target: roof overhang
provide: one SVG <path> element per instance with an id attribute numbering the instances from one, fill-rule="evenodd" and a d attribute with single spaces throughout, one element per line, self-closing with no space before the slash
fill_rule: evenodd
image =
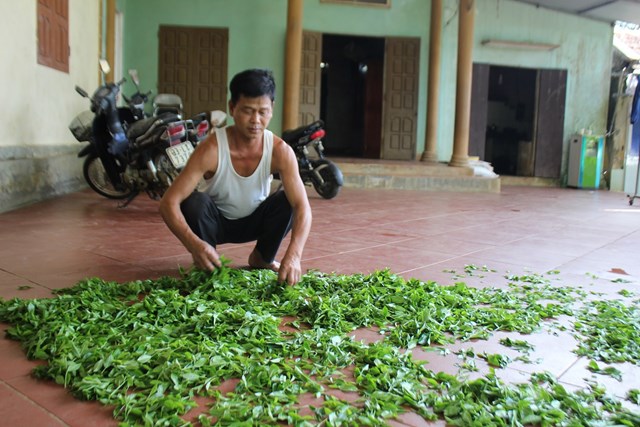
<path id="1" fill-rule="evenodd" d="M 631 61 L 636 61 L 640 60 L 640 54 L 618 39 L 614 37 L 613 43 L 614 47 L 626 58 Z"/>
<path id="2" fill-rule="evenodd" d="M 593 19 L 612 23 L 616 21 L 622 21 L 638 25 L 640 25 L 640 0 L 515 0 L 520 2 L 568 13 Z"/>

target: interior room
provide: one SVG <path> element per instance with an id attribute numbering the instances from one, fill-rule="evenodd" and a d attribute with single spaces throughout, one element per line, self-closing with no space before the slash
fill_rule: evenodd
<path id="1" fill-rule="evenodd" d="M 485 160 L 491 163 L 496 173 L 501 175 L 522 176 L 533 176 L 535 136 L 534 134 L 535 104 L 537 70 L 522 68 L 495 66 L 490 66 L 486 133 Z"/>
<path id="2" fill-rule="evenodd" d="M 382 115 L 382 95 L 384 52 L 384 38 L 324 34 L 323 39 L 323 65 L 321 87 L 321 117 L 325 122 L 327 134 L 331 136 L 325 139 L 326 154 L 335 156 L 362 158 L 380 158 L 381 121 Z"/>

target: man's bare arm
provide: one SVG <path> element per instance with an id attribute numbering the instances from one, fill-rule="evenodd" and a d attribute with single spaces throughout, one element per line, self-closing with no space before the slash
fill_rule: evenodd
<path id="1" fill-rule="evenodd" d="M 290 243 L 281 262 L 278 276 L 280 281 L 293 285 L 301 279 L 301 259 L 303 250 L 311 228 L 312 215 L 306 191 L 299 174 L 297 160 L 294 152 L 285 142 L 277 137 L 274 143 L 273 168 L 279 173 L 287 199 L 292 207 L 293 215 L 293 222 Z"/>
<path id="2" fill-rule="evenodd" d="M 213 247 L 198 237 L 189 227 L 180 208 L 180 204 L 193 192 L 202 176 L 217 166 L 217 143 L 214 135 L 210 135 L 206 140 L 200 143 L 192 155 L 183 170 L 165 193 L 160 203 L 160 214 L 168 227 L 192 255 L 196 267 L 208 270 L 221 266 L 219 256 Z"/>

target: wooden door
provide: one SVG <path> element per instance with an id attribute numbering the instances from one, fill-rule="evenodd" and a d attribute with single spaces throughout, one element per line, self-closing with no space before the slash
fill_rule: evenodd
<path id="1" fill-rule="evenodd" d="M 308 124 L 320 119 L 321 90 L 321 73 L 322 51 L 322 33 L 304 31 L 303 38 L 301 65 L 299 105 L 298 126 Z"/>
<path id="2" fill-rule="evenodd" d="M 419 74 L 420 38 L 388 38 L 386 42 L 385 55 L 383 123 L 382 158 L 392 160 L 413 160 L 415 157 L 417 133 L 417 109 Z"/>
<path id="3" fill-rule="evenodd" d="M 469 156 L 478 156 L 481 160 L 485 160 L 485 153 L 489 88 L 489 84 L 490 64 L 473 63 L 471 104 L 470 121 Z"/>
<path id="4" fill-rule="evenodd" d="M 197 113 L 215 110 L 227 111 L 227 68 L 228 30 L 220 28 L 179 27 L 177 26 L 160 26 L 159 37 L 159 70 L 158 93 L 174 93 L 180 96 L 183 101 L 185 117 L 190 117 Z"/>
<path id="5" fill-rule="evenodd" d="M 364 105 L 364 116 L 363 121 L 364 125 L 363 134 L 363 157 L 368 158 L 379 159 L 381 152 L 382 122 L 382 109 L 383 101 L 382 97 L 383 91 L 382 91 L 384 79 L 383 71 L 384 67 L 384 63 L 383 59 L 372 58 L 367 63 L 368 69 L 365 82 Z"/>
<path id="6" fill-rule="evenodd" d="M 561 169 L 566 95 L 567 70 L 539 70 L 538 77 L 538 96 L 535 129 L 535 155 L 534 176 L 538 177 L 559 178 Z"/>

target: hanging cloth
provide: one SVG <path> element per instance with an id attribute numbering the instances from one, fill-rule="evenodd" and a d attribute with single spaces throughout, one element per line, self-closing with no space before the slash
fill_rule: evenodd
<path id="1" fill-rule="evenodd" d="M 630 119 L 631 124 L 635 124 L 640 118 L 640 81 L 636 86 L 632 103 L 632 107 Z"/>

